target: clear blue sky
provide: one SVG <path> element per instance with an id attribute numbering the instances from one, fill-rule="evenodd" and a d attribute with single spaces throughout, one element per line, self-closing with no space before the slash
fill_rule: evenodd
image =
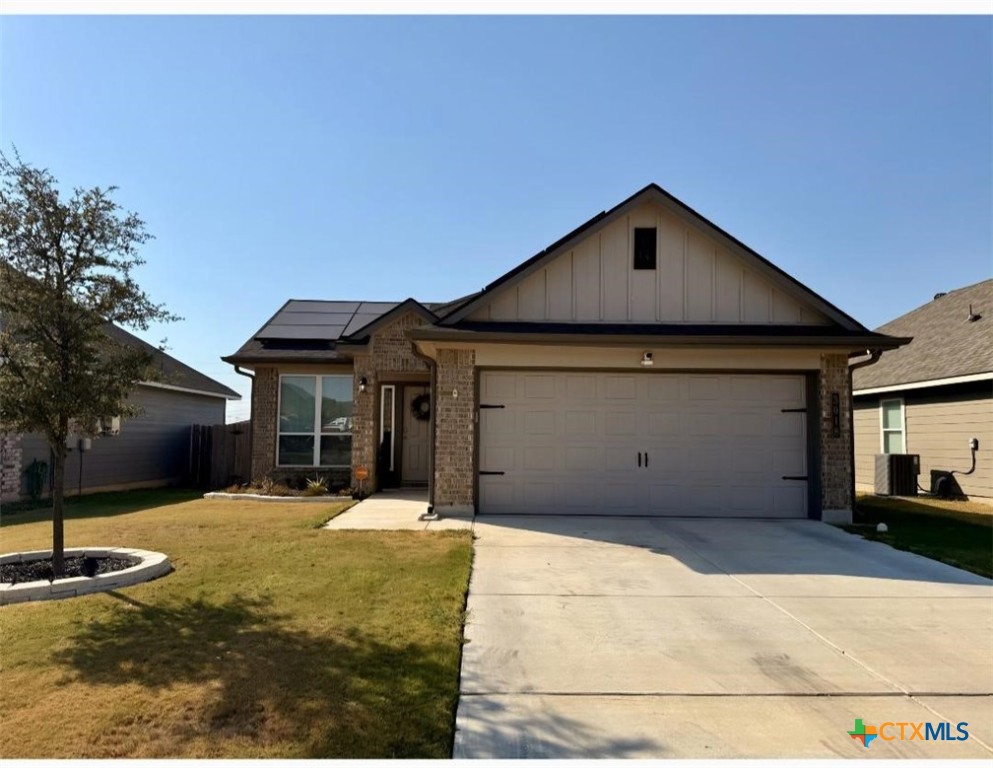
<path id="1" fill-rule="evenodd" d="M 408 18 L 267 17 L 25 18 L 0 19 L 0 140 L 34 164 L 48 167 L 66 186 L 119 185 L 118 202 L 142 215 L 157 239 L 147 246 L 140 284 L 186 321 L 142 335 L 152 342 L 168 336 L 171 354 L 241 391 L 247 399 L 229 406 L 229 419 L 247 416 L 248 382 L 217 359 L 236 350 L 288 297 L 445 300 L 476 290 L 590 217 L 653 180 L 871 328 L 928 301 L 934 293 L 986 279 L 993 273 L 991 18 L 890 17 Z"/>

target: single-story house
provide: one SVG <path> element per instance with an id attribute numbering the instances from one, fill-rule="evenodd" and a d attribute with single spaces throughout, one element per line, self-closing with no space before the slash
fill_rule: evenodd
<path id="1" fill-rule="evenodd" d="M 80 436 L 70 438 L 65 477 L 67 494 L 165 486 L 183 482 L 189 470 L 191 426 L 195 424 L 212 425 L 225 423 L 227 401 L 241 399 L 237 392 L 116 326 L 108 323 L 106 330 L 113 340 L 144 349 L 152 356 L 153 365 L 157 370 L 155 380 L 139 383 L 129 400 L 142 410 L 134 419 L 106 419 L 103 435 L 88 440 L 83 451 Z M 0 436 L 0 452 L 2 456 L 2 497 L 5 501 L 38 493 L 47 494 L 50 490 L 52 462 L 48 440 L 40 433 Z"/>
<path id="2" fill-rule="evenodd" d="M 288 300 L 228 361 L 252 377 L 252 476 L 320 473 L 339 481 L 370 490 L 392 484 L 427 484 L 433 511 L 460 510 L 493 513 L 749 516 L 849 519 L 854 489 L 851 458 L 849 357 L 898 347 L 908 340 L 874 333 L 653 183 L 587 222 L 475 293 L 450 303 Z"/>
<path id="3" fill-rule="evenodd" d="M 937 479 L 954 470 L 949 483 L 950 493 L 993 499 L 993 462 L 990 458 L 993 431 L 993 278 L 970 286 L 935 295 L 931 301 L 877 329 L 879 333 L 914 337 L 910 344 L 887 354 L 875 365 L 854 371 L 855 478 L 860 489 L 873 491 L 875 457 L 880 454 L 903 453 L 920 456 L 920 487 L 932 490 L 932 471 Z"/>

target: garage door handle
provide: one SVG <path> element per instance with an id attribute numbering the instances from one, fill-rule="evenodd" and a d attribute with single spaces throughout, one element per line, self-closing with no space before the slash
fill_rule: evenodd
<path id="1" fill-rule="evenodd" d="M 644 454 L 645 468 L 646 466 L 647 469 L 649 460 L 647 450 Z"/>
<path id="2" fill-rule="evenodd" d="M 641 452 L 638 452 L 638 467 L 641 467 L 642 465 L 642 461 L 641 456 L 642 456 Z"/>

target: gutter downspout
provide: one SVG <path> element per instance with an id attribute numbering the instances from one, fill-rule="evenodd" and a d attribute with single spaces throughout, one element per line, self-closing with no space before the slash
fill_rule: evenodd
<path id="1" fill-rule="evenodd" d="M 854 447 L 854 417 L 853 374 L 854 370 L 872 365 L 878 362 L 883 352 L 883 349 L 869 349 L 865 351 L 869 355 L 868 359 L 853 363 L 848 366 L 849 400 L 849 416 L 848 420 L 849 432 L 849 461 L 851 469 L 850 500 L 853 523 L 855 518 L 856 510 L 855 452 Z"/>
<path id="2" fill-rule="evenodd" d="M 250 402 L 250 421 L 251 427 L 249 431 L 249 465 L 250 467 L 249 474 L 253 475 L 252 459 L 254 455 L 254 444 L 255 422 L 254 417 L 255 407 L 255 397 L 256 395 L 254 383 L 254 374 L 242 369 L 240 365 L 234 364 L 235 373 L 249 378 L 252 382 Z M 250 475 L 247 482 L 251 483 L 253 479 Z"/>
<path id="3" fill-rule="evenodd" d="M 420 516 L 419 520 L 436 520 L 440 518 L 435 509 L 435 475 L 434 468 L 435 462 L 437 398 L 437 365 L 436 361 L 420 351 L 415 342 L 408 338 L 411 344 L 411 350 L 415 356 L 425 361 L 431 372 L 431 387 L 432 407 L 428 462 L 429 478 L 428 489 L 429 493 L 428 506 L 426 513 Z"/>

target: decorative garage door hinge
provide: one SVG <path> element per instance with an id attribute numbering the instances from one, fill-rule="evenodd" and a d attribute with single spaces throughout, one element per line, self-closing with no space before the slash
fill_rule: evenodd
<path id="1" fill-rule="evenodd" d="M 479 407 L 481 409 L 502 409 L 506 407 L 505 405 L 501 404 L 480 404 Z"/>
<path id="2" fill-rule="evenodd" d="M 502 476 L 506 474 L 504 471 L 491 471 L 481 470 L 477 473 L 481 476 L 485 475 Z"/>
<path id="3" fill-rule="evenodd" d="M 808 476 L 782 476 L 782 480 L 799 481 L 808 481 Z"/>
<path id="4" fill-rule="evenodd" d="M 781 413 L 806 413 L 808 408 L 804 407 L 802 408 L 789 408 L 781 409 Z"/>

